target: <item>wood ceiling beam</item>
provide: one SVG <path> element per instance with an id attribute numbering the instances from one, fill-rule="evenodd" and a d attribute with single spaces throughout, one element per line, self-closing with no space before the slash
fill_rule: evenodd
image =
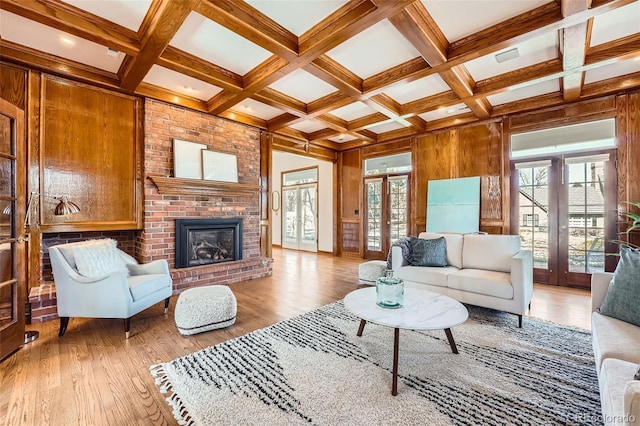
<path id="1" fill-rule="evenodd" d="M 362 93 L 363 80 L 340 64 L 324 54 L 302 68 L 306 71 L 318 78 L 333 86 L 352 97 L 359 98 Z"/>
<path id="2" fill-rule="evenodd" d="M 338 117 L 328 114 L 318 115 L 317 119 L 328 125 L 332 129 L 340 133 L 344 133 L 348 131 L 348 122 Z M 319 131 L 314 133 L 322 132 L 322 130 Z"/>
<path id="3" fill-rule="evenodd" d="M 446 38 L 427 11 L 422 3 L 415 2 L 401 13 L 391 18 L 391 22 L 401 34 L 412 43 L 431 67 L 442 66 L 447 63 L 447 51 L 448 43 Z M 452 90 L 481 120 L 490 117 L 490 104 L 485 100 L 475 99 L 465 100 L 473 96 L 475 84 L 471 76 L 463 65 L 459 65 L 440 71 L 440 77 L 450 86 Z"/>
<path id="4" fill-rule="evenodd" d="M 267 121 L 267 129 L 270 131 L 275 131 L 285 127 L 295 120 L 301 117 L 288 113 L 284 113 Z"/>
<path id="5" fill-rule="evenodd" d="M 640 87 L 640 72 L 629 74 L 622 77 L 617 77 L 585 85 L 583 89 L 581 98 L 584 99 L 597 97 L 605 95 L 619 92 L 623 90 L 629 90 L 635 88 Z"/>
<path id="6" fill-rule="evenodd" d="M 461 103 L 460 99 L 454 92 L 448 91 L 450 92 L 445 92 L 420 99 L 402 105 L 401 111 L 402 115 L 417 114 L 440 108 L 444 108 Z"/>
<path id="7" fill-rule="evenodd" d="M 254 99 L 271 106 L 277 107 L 284 110 L 289 113 L 294 115 L 303 116 L 307 116 L 307 107 L 305 103 L 270 88 L 266 88 L 254 96 Z"/>
<path id="8" fill-rule="evenodd" d="M 127 56 L 121 67 L 119 74 L 121 81 L 121 86 L 124 90 L 131 91 L 135 91 L 136 87 L 140 84 L 150 69 L 157 61 L 194 7 L 201 1 L 199 0 L 164 0 L 158 9 L 156 15 L 151 19 L 152 23 L 147 33 L 146 37 L 142 40 L 141 49 L 136 57 Z"/>
<path id="9" fill-rule="evenodd" d="M 267 130 L 267 124 L 266 120 L 261 119 L 244 113 L 232 110 L 228 110 L 218 115 L 221 117 L 238 122 L 252 126 Z"/>
<path id="10" fill-rule="evenodd" d="M 175 92 L 167 90 L 163 88 L 143 82 L 138 87 L 135 94 L 160 100 L 171 104 L 178 105 L 198 111 L 205 112 L 207 111 L 207 105 L 204 101 Z"/>
<path id="11" fill-rule="evenodd" d="M 637 1 L 638 0 L 602 0 L 589 9 L 563 18 L 560 5 L 554 1 L 493 26 L 450 44 L 448 52 L 449 65 L 457 65 L 479 57 L 484 56 L 552 31 L 556 31 L 588 20 L 601 14 Z"/>
<path id="12" fill-rule="evenodd" d="M 640 33 L 632 35 L 596 46 L 587 50 L 585 61 L 586 66 L 603 62 L 608 63 L 612 63 L 618 61 L 627 60 L 640 56 Z"/>
<path id="13" fill-rule="evenodd" d="M 46 72 L 87 82 L 110 88 L 119 89 L 119 80 L 116 74 L 53 55 L 11 42 L 6 40 L 0 39 L 0 60 L 8 61 L 42 70 Z"/>
<path id="14" fill-rule="evenodd" d="M 375 95 L 392 86 L 409 83 L 416 80 L 435 74 L 433 70 L 425 60 L 421 57 L 417 57 L 397 66 L 374 75 L 365 79 L 362 85 L 364 94 L 371 96 Z"/>
<path id="15" fill-rule="evenodd" d="M 534 84 L 561 77 L 563 70 L 562 60 L 558 59 L 552 59 L 550 60 L 492 77 L 476 82 L 475 91 L 476 95 L 486 96 L 503 92 L 510 87 L 517 86 L 528 82 Z"/>
<path id="16" fill-rule="evenodd" d="M 401 115 L 401 105 L 393 99 L 387 95 L 382 93 L 371 97 L 371 98 L 364 101 L 368 106 L 390 118 L 396 118 Z"/>
<path id="17" fill-rule="evenodd" d="M 298 56 L 298 38 L 292 33 L 268 17 L 241 0 L 204 0 L 195 8 L 196 12 L 232 31 L 263 48 L 275 54 L 288 60 Z"/>
<path id="18" fill-rule="evenodd" d="M 337 91 L 332 93 L 307 104 L 307 115 L 310 117 L 314 117 L 353 103 L 355 101 L 350 96 L 340 91 Z"/>
<path id="19" fill-rule="evenodd" d="M 333 129 L 323 129 L 309 134 L 309 141 L 312 142 L 316 142 L 324 140 L 326 140 L 331 137 L 333 137 L 342 133 Z"/>
<path id="20" fill-rule="evenodd" d="M 590 29 L 591 25 L 589 21 L 576 24 L 561 30 L 562 43 L 561 48 L 563 67 L 563 71 L 574 71 L 572 72 L 562 77 L 562 88 L 565 101 L 570 102 L 579 99 L 584 77 L 584 73 L 576 70 L 584 65 L 586 53 L 586 47 L 590 42 Z M 563 18 L 588 10 L 591 6 L 591 0 L 561 0 L 561 10 Z"/>
<path id="21" fill-rule="evenodd" d="M 158 65 L 189 76 L 216 86 L 233 92 L 242 92 L 243 80 L 241 76 L 195 56 L 168 45 L 158 60 Z"/>
<path id="22" fill-rule="evenodd" d="M 401 13 L 394 16 L 389 19 L 396 29 L 406 38 L 407 38 L 420 53 L 429 65 L 433 66 L 444 64 L 447 60 L 447 53 L 448 41 L 440 29 L 427 11 L 422 3 L 417 2 L 405 8 Z"/>
<path id="23" fill-rule="evenodd" d="M 352 120 L 348 122 L 348 130 L 351 132 L 356 132 L 364 129 L 371 125 L 388 119 L 388 117 L 380 112 L 376 112 L 376 113 L 368 115 L 367 116 Z"/>
<path id="24" fill-rule="evenodd" d="M 78 37 L 125 53 L 133 56 L 137 55 L 140 49 L 140 45 L 137 33 L 131 30 L 62 2 L 54 2 L 49 0 L 35 1 L 11 0 L 1 0 L 0 8 L 7 11 L 42 24 L 68 33 Z"/>
<path id="25" fill-rule="evenodd" d="M 414 129 L 415 134 L 416 133 L 421 133 L 426 131 L 427 125 L 426 121 L 420 117 L 416 115 L 417 116 L 406 117 L 405 119 L 411 124 Z"/>
<path id="26" fill-rule="evenodd" d="M 315 58 L 337 46 L 352 37 L 382 20 L 401 12 L 404 8 L 416 0 L 374 0 L 354 0 L 347 3 L 329 16 L 299 37 L 299 52 L 301 56 L 311 57 Z"/>

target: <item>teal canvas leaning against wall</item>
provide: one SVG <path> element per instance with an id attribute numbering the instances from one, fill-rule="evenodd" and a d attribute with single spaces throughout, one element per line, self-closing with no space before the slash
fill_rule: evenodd
<path id="1" fill-rule="evenodd" d="M 427 216 L 427 232 L 439 233 L 443 232 L 460 233 L 471 233 L 479 231 L 480 200 L 480 177 L 476 177 L 436 180 L 428 181 Z"/>

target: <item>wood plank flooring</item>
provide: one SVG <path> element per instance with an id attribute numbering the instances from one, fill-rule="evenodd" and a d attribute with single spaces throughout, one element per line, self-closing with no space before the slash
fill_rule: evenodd
<path id="1" fill-rule="evenodd" d="M 274 271 L 271 277 L 230 285 L 238 300 L 238 315 L 236 324 L 228 328 L 192 336 L 181 336 L 175 327 L 173 311 L 177 297 L 172 298 L 169 314 L 165 316 L 161 303 L 135 316 L 131 323 L 132 337 L 125 341 L 122 320 L 88 319 L 71 318 L 65 337 L 59 339 L 57 335 L 59 322 L 53 321 L 26 327 L 40 332 L 40 339 L 25 346 L 0 364 L 0 425 L 151 425 L 176 424 L 170 408 L 158 390 L 149 372 L 149 365 L 167 361 L 289 318 L 342 298 L 349 292 L 359 287 L 357 280 L 357 266 L 362 260 L 278 249 L 274 249 Z M 535 285 L 530 316 L 582 328 L 590 327 L 590 295 L 584 290 Z M 514 315 L 514 327 L 518 321 Z"/>

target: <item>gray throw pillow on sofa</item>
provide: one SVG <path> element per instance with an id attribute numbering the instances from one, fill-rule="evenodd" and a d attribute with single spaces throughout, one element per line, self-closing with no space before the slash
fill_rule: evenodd
<path id="1" fill-rule="evenodd" d="M 416 266 L 427 266 L 446 267 L 446 242 L 444 237 L 433 239 L 427 239 L 411 237 L 410 240 L 412 254 L 411 265 Z"/>
<path id="2" fill-rule="evenodd" d="M 620 251 L 620 260 L 616 268 L 611 282 L 609 286 L 603 302 L 599 310 L 600 313 L 630 323 L 640 326 L 640 250 L 625 246 L 621 246 Z"/>

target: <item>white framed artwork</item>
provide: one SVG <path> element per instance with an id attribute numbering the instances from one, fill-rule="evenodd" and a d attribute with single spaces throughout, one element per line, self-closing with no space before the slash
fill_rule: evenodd
<path id="1" fill-rule="evenodd" d="M 207 148 L 207 145 L 199 143 L 191 142 L 178 139 L 174 139 L 173 142 L 174 166 L 174 177 L 181 178 L 203 179 L 203 165 L 201 152 Z"/>
<path id="2" fill-rule="evenodd" d="M 238 183 L 237 160 L 236 155 L 216 151 L 206 150 L 202 150 L 203 177 L 205 180 L 209 180 Z"/>

